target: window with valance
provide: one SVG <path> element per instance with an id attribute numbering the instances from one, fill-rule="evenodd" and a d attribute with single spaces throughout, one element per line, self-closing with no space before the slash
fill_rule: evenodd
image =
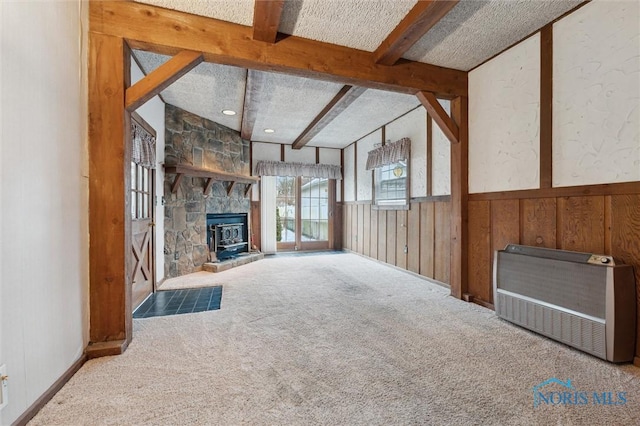
<path id="1" fill-rule="evenodd" d="M 316 164 L 289 162 L 269 161 L 258 161 L 256 165 L 256 174 L 259 176 L 267 176 L 296 177 L 300 176 L 340 180 L 342 177 L 340 166 L 324 164 Z"/>
<path id="2" fill-rule="evenodd" d="M 386 144 L 375 149 L 369 152 L 366 166 L 367 170 L 374 170 L 374 204 L 380 207 L 394 208 L 407 206 L 410 197 L 409 190 L 409 172 L 410 152 L 411 142 L 409 138 L 404 138 L 395 142 Z"/>

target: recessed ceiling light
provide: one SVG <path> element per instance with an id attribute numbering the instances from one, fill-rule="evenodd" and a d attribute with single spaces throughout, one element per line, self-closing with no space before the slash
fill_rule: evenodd
<path id="1" fill-rule="evenodd" d="M 264 129 L 264 132 L 267 133 L 274 133 L 275 131 L 276 130 L 269 128 Z"/>
<path id="2" fill-rule="evenodd" d="M 236 111 L 226 109 L 221 112 L 225 115 L 231 116 L 236 115 Z"/>

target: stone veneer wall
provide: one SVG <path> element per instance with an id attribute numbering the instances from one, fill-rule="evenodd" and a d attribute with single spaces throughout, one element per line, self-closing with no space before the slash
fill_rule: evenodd
<path id="1" fill-rule="evenodd" d="M 206 240 L 206 213 L 250 213 L 250 199 L 244 197 L 245 185 L 236 185 L 229 197 L 226 193 L 227 182 L 215 181 L 208 196 L 204 196 L 205 179 L 184 176 L 176 193 L 171 193 L 171 187 L 175 178 L 175 174 L 166 174 L 164 185 L 165 221 L 165 277 L 170 278 L 201 270 L 208 257 L 208 248 Z M 245 175 L 250 175 L 250 150 L 249 141 L 243 140 L 238 132 L 168 104 L 165 111 L 165 165 L 187 164 L 212 170 Z"/>

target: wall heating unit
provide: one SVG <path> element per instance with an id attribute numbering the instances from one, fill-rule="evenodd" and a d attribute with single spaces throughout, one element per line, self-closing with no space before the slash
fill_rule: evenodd
<path id="1" fill-rule="evenodd" d="M 617 264 L 611 256 L 509 244 L 504 250 L 497 251 L 494 260 L 494 270 L 493 285 L 496 314 L 501 318 L 606 360 L 614 362 L 632 361 L 634 356 L 636 331 L 636 290 L 632 266 Z"/>

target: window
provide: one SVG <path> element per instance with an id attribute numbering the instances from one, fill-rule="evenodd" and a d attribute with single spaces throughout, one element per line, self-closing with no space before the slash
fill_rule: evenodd
<path id="1" fill-rule="evenodd" d="M 302 241 L 321 241 L 328 240 L 328 184 L 329 180 L 324 178 L 315 178 L 301 177 L 301 211 Z"/>
<path id="2" fill-rule="evenodd" d="M 151 210 L 153 206 L 151 198 L 152 174 L 148 168 L 138 164 L 131 162 L 131 211 L 132 219 L 142 219 L 151 218 Z"/>
<path id="3" fill-rule="evenodd" d="M 296 210 L 297 186 L 295 177 L 277 177 L 276 220 L 277 225 L 276 234 L 276 241 L 285 243 L 296 242 Z"/>
<path id="4" fill-rule="evenodd" d="M 408 182 L 409 171 L 408 160 L 400 160 L 398 162 L 382 166 L 374 169 L 374 196 L 375 204 L 379 206 L 407 206 L 409 197 Z"/>

